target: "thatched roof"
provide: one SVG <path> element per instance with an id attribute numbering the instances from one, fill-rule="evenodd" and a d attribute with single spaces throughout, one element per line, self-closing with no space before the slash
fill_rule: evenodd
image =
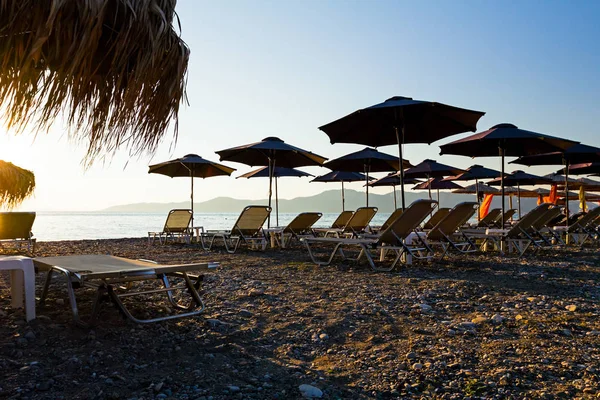
<path id="1" fill-rule="evenodd" d="M 173 28 L 175 0 L 64 0 L 60 1 L 18 0 L 0 0 L 0 106 L 8 126 L 22 131 L 26 125 L 44 133 L 60 114 L 67 121 L 70 138 L 88 143 L 87 163 L 124 145 L 132 155 L 152 153 L 167 131 L 172 128 L 176 139 L 178 106 L 184 99 L 189 50 Z"/>
<path id="2" fill-rule="evenodd" d="M 33 172 L 19 167 L 9 162 L 0 160 L 0 206 L 4 206 L 8 208 L 12 208 L 16 206 L 32 194 L 35 187 L 35 178 Z"/>

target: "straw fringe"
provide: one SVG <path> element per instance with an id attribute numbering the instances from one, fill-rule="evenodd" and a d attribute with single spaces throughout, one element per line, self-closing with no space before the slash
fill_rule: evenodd
<path id="1" fill-rule="evenodd" d="M 173 127 L 173 141 L 177 138 L 179 104 L 186 99 L 185 89 L 189 56 L 189 49 L 172 27 L 174 20 L 179 23 L 175 10 L 176 0 L 0 0 L 0 108 L 4 114 L 6 124 L 20 132 L 27 126 L 33 126 L 37 132 L 46 132 L 60 114 L 66 121 L 70 138 L 88 145 L 84 163 L 88 166 L 95 160 L 111 154 L 121 146 L 126 146 L 131 155 L 152 154 L 169 129 Z"/>
<path id="2" fill-rule="evenodd" d="M 35 187 L 35 178 L 33 172 L 19 167 L 9 162 L 0 160 L 0 205 L 10 209 L 15 207 L 32 194 Z"/>

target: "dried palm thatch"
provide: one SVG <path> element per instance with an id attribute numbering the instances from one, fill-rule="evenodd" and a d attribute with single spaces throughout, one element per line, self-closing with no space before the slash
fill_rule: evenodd
<path id="1" fill-rule="evenodd" d="M 4 206 L 8 208 L 12 208 L 16 206 L 32 194 L 35 187 L 35 178 L 33 172 L 19 167 L 9 162 L 0 160 L 0 206 Z"/>
<path id="2" fill-rule="evenodd" d="M 4 114 L 6 125 L 21 131 L 28 125 L 40 132 L 46 131 L 59 115 L 65 117 L 70 138 L 87 143 L 86 164 L 112 153 L 121 146 L 127 147 L 132 155 L 151 154 L 169 129 L 173 128 L 174 141 L 177 136 L 177 116 L 180 103 L 184 101 L 189 49 L 173 28 L 176 0 L 0 0 L 0 108 Z"/>

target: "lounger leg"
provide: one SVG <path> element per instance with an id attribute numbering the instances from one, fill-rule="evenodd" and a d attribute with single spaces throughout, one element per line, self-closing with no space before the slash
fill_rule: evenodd
<path id="1" fill-rule="evenodd" d="M 317 265 L 322 266 L 326 266 L 330 264 L 334 257 L 336 252 L 341 249 L 341 243 L 336 244 L 336 245 L 330 255 L 328 260 L 326 262 L 318 261 L 315 257 L 309 244 L 308 241 L 304 241 L 306 247 L 308 251 L 310 257 L 313 262 Z"/>
<path id="2" fill-rule="evenodd" d="M 39 301 L 39 305 L 42 306 L 45 304 L 45 300 L 47 296 L 48 291 L 51 281 L 53 273 L 53 272 L 52 268 L 47 272 L 45 281 Z"/>

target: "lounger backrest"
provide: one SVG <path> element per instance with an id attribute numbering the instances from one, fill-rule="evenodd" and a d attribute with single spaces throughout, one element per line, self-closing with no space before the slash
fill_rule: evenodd
<path id="1" fill-rule="evenodd" d="M 486 227 L 493 226 L 500 217 L 503 211 L 499 208 L 495 208 L 490 211 L 489 212 L 483 219 L 481 219 L 477 225 L 477 227 Z"/>
<path id="2" fill-rule="evenodd" d="M 15 239 L 30 239 L 32 236 L 31 230 L 36 216 L 36 212 L 2 212 L 0 215 L 0 240 Z"/>
<path id="3" fill-rule="evenodd" d="M 571 226 L 570 225 L 569 230 L 570 232 L 579 228 L 584 228 L 595 220 L 600 216 L 600 207 L 596 207 L 584 215 L 575 223 Z"/>
<path id="4" fill-rule="evenodd" d="M 359 207 L 347 223 L 344 228 L 344 232 L 351 233 L 364 231 L 372 219 L 375 215 L 378 209 L 375 207 Z"/>
<path id="5" fill-rule="evenodd" d="M 466 223 L 475 213 L 478 207 L 478 203 L 474 202 L 464 202 L 457 205 L 428 233 L 427 238 L 429 240 L 435 241 L 444 240 L 446 236 L 452 235 L 458 228 Z"/>
<path id="6" fill-rule="evenodd" d="M 352 211 L 343 211 L 336 219 L 333 223 L 331 227 L 333 229 L 343 229 L 346 224 L 350 219 L 352 216 L 354 212 Z"/>
<path id="7" fill-rule="evenodd" d="M 382 225 L 380 229 L 380 231 L 384 231 L 386 229 L 403 213 L 403 208 L 399 208 L 395 210 L 392 213 Z"/>
<path id="8" fill-rule="evenodd" d="M 238 218 L 232 230 L 232 234 L 239 234 L 246 237 L 256 236 L 260 231 L 271 211 L 271 207 L 265 206 L 252 205 L 244 208 L 244 209 Z"/>
<path id="9" fill-rule="evenodd" d="M 314 224 L 322 217 L 322 213 L 316 212 L 306 212 L 298 215 L 284 228 L 284 233 L 288 233 L 300 234 L 304 232 L 309 231 Z"/>
<path id="10" fill-rule="evenodd" d="M 529 232 L 536 221 L 547 213 L 554 205 L 550 203 L 542 203 L 522 217 L 505 235 L 509 238 L 516 238 L 522 235 L 523 232 Z"/>
<path id="11" fill-rule="evenodd" d="M 403 240 L 420 225 L 423 221 L 433 210 L 437 206 L 438 202 L 434 200 L 419 199 L 415 201 L 386 229 L 382 232 L 379 238 L 379 243 L 395 245 L 401 240 Z"/>
<path id="12" fill-rule="evenodd" d="M 167 217 L 163 231 L 171 233 L 182 233 L 186 231 L 189 227 L 192 217 L 192 211 L 188 209 L 175 209 L 170 211 Z"/>
<path id="13" fill-rule="evenodd" d="M 561 211 L 559 207 L 551 207 L 548 212 L 547 212 L 535 221 L 532 225 L 532 227 L 536 230 L 540 230 L 547 226 L 550 222 L 551 221 L 561 214 Z"/>
<path id="14" fill-rule="evenodd" d="M 498 228 L 503 228 L 506 222 L 512 218 L 516 212 L 516 210 L 514 209 L 508 209 L 504 214 L 495 224 Z"/>
<path id="15" fill-rule="evenodd" d="M 439 208 L 423 226 L 423 229 L 427 230 L 431 229 L 449 213 L 451 209 L 449 208 Z"/>

